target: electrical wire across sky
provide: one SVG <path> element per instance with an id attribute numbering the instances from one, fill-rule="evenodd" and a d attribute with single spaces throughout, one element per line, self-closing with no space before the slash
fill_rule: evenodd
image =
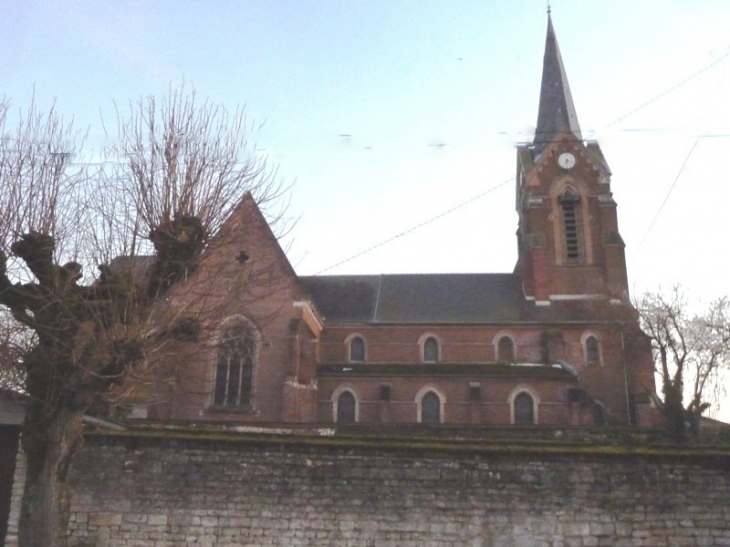
<path id="1" fill-rule="evenodd" d="M 515 177 L 511 177 L 490 187 L 486 190 L 462 202 L 399 233 L 316 272 L 319 275 L 371 252 L 418 230 L 490 194 L 494 191 L 513 181 Z M 685 77 L 676 84 L 669 87 L 606 125 L 604 129 L 610 128 L 625 120 L 682 87 L 718 65 L 723 61 L 730 57 L 730 47 L 727 52 L 709 64 Z M 648 237 L 682 174 L 700 139 L 707 138 L 720 138 L 729 137 L 730 134 L 706 134 L 704 135 L 695 135 L 695 140 L 672 184 L 664 198 L 647 230 L 635 251 L 635 256 Z M 669 131 L 665 129 L 634 129 L 630 131 Z M 591 130 L 588 135 L 595 136 L 596 130 Z M 346 135 L 349 139 L 352 135 Z"/>

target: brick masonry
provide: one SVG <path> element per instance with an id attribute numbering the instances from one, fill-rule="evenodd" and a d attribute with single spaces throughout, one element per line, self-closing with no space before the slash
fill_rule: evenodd
<path id="1" fill-rule="evenodd" d="M 461 445 L 415 440 L 407 444 L 378 439 L 348 441 L 345 437 L 296 442 L 234 438 L 223 440 L 141 438 L 129 436 L 100 436 L 88 438 L 73 467 L 73 510 L 70 530 L 72 547 L 164 547 L 190 545 L 229 547 L 273 545 L 288 546 L 437 547 L 466 546 L 661 546 L 666 545 L 711 546 L 730 545 L 730 457 L 726 454 L 634 453 L 618 448 L 583 453 L 515 445 L 512 451 L 472 442 Z"/>

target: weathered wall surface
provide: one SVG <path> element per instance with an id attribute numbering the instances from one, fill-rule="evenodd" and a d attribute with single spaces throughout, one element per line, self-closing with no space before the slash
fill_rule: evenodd
<path id="1" fill-rule="evenodd" d="M 458 449 L 421 442 L 408 448 L 376 440 L 356 446 L 342 439 L 330 444 L 153 439 L 101 436 L 88 438 L 73 467 L 74 500 L 71 527 L 72 546 L 122 547 L 202 545 L 211 546 L 420 546 L 650 546 L 673 545 L 711 546 L 730 545 L 730 459 L 726 456 L 639 455 L 615 454 L 502 452 L 474 446 Z"/>

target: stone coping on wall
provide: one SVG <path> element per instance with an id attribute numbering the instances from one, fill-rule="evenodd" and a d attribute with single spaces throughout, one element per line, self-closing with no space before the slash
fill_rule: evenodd
<path id="1" fill-rule="evenodd" d="M 217 442 L 253 444 L 270 443 L 289 445 L 415 450 L 421 449 L 460 452 L 546 454 L 600 454 L 622 456 L 696 457 L 701 456 L 730 458 L 730 438 L 715 433 L 699 442 L 682 445 L 673 445 L 665 441 L 663 431 L 656 429 L 622 428 L 572 428 L 568 429 L 503 427 L 445 428 L 423 426 L 381 427 L 302 426 L 298 427 L 287 424 L 238 425 L 204 424 L 185 424 L 163 422 L 139 424 L 123 430 L 87 429 L 86 436 L 100 435 L 141 440 L 161 439 L 200 442 Z"/>

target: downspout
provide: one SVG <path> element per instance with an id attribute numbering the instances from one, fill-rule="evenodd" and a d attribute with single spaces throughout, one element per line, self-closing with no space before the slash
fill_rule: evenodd
<path id="1" fill-rule="evenodd" d="M 625 391 L 625 397 L 627 416 L 627 422 L 629 426 L 634 425 L 632 417 L 628 379 L 627 369 L 625 355 L 625 346 L 624 323 L 620 323 L 621 347 L 621 360 L 623 371 Z"/>
<path id="2" fill-rule="evenodd" d="M 378 310 L 379 306 L 381 289 L 382 286 L 383 274 L 380 274 L 378 284 L 377 292 L 375 300 L 375 305 L 374 305 L 372 321 L 376 322 L 378 314 Z"/>

